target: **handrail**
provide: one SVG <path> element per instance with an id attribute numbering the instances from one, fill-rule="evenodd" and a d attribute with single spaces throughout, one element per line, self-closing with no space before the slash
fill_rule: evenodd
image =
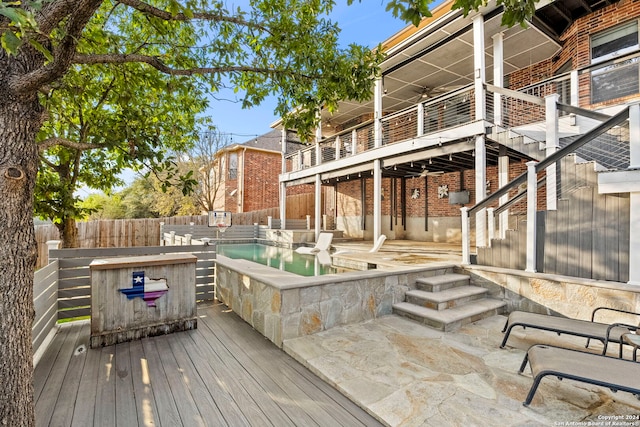
<path id="1" fill-rule="evenodd" d="M 564 147 L 537 163 L 534 171 L 539 172 L 586 144 L 610 129 L 628 119 L 629 115 L 629 109 L 628 107 L 623 110 L 587 133 L 581 136 L 570 144 Z M 524 172 L 509 183 L 479 202 L 468 210 L 469 215 L 474 213 L 505 195 L 515 187 L 527 181 L 527 172 Z"/>
<path id="2" fill-rule="evenodd" d="M 558 102 L 557 104 L 558 110 L 562 111 L 566 113 L 578 115 L 600 121 L 605 121 L 612 117 L 606 114 L 595 111 L 582 108 Z"/>
<path id="3" fill-rule="evenodd" d="M 488 84 L 485 84 L 485 88 L 490 91 L 496 93 L 528 102 L 542 106 L 545 106 L 545 100 L 542 98 L 517 91 Z"/>
<path id="4" fill-rule="evenodd" d="M 629 118 L 629 109 L 628 107 L 623 110 L 609 119 L 578 138 L 570 144 L 557 151 L 550 156 L 545 158 L 535 165 L 535 170 L 538 172 L 561 159 L 607 131 L 617 125 L 625 121 Z"/>
<path id="5" fill-rule="evenodd" d="M 527 195 L 526 191 L 524 191 L 519 193 L 512 198 L 508 201 L 494 210 L 494 214 L 497 215 L 508 209 L 513 205 L 519 201 Z M 546 185 L 546 176 L 542 176 L 537 182 L 537 186 L 540 187 Z"/>

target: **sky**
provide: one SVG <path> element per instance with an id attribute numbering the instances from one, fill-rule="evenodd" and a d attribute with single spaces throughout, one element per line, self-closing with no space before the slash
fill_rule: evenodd
<path id="1" fill-rule="evenodd" d="M 393 17 L 391 13 L 385 11 L 387 1 L 379 0 L 354 0 L 354 4 L 347 6 L 347 0 L 338 0 L 331 16 L 332 21 L 337 22 L 342 31 L 340 35 L 340 41 L 343 46 L 355 43 L 372 48 L 390 37 L 408 25 L 404 22 Z M 232 90 L 215 93 L 215 98 L 210 99 L 210 106 L 207 113 L 220 132 L 229 136 L 233 143 L 242 143 L 270 131 L 270 124 L 280 118 L 273 114 L 275 103 L 274 98 L 267 99 L 260 106 L 249 109 L 242 109 L 239 102 L 232 102 L 237 99 Z"/>

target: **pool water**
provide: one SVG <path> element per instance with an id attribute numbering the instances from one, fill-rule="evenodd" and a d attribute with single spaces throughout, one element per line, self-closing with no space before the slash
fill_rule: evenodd
<path id="1" fill-rule="evenodd" d="M 244 259 L 281 270 L 304 276 L 315 276 L 335 273 L 339 271 L 330 265 L 322 265 L 319 261 L 317 256 L 311 255 L 300 254 L 291 249 L 259 244 L 218 244 L 216 250 L 218 254 L 235 259 Z"/>

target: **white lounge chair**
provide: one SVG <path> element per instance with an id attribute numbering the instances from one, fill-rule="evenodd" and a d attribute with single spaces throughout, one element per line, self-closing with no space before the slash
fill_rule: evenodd
<path id="1" fill-rule="evenodd" d="M 315 254 L 321 251 L 328 251 L 331 245 L 333 237 L 333 233 L 320 233 L 317 241 L 314 247 L 308 247 L 304 246 L 298 247 L 295 251 L 301 254 Z"/>
<path id="2" fill-rule="evenodd" d="M 376 241 L 374 245 L 368 252 L 369 253 L 374 253 L 378 252 L 384 243 L 386 239 L 386 235 L 383 234 L 382 233 Z M 334 253 L 333 255 L 338 255 L 352 253 L 358 253 L 358 251 L 346 250 L 342 250 Z"/>

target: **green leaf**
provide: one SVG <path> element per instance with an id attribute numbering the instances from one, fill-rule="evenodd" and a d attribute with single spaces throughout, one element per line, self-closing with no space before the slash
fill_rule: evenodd
<path id="1" fill-rule="evenodd" d="M 42 44 L 37 41 L 33 39 L 28 39 L 29 43 L 37 50 L 45 56 L 45 58 L 49 61 L 53 61 L 53 56 L 51 52 L 43 46 L 42 45 Z"/>
<path id="2" fill-rule="evenodd" d="M 4 50 L 13 55 L 17 54 L 17 51 L 21 44 L 21 40 L 10 30 L 6 30 L 2 35 L 0 41 L 1 39 L 1 44 Z"/>

